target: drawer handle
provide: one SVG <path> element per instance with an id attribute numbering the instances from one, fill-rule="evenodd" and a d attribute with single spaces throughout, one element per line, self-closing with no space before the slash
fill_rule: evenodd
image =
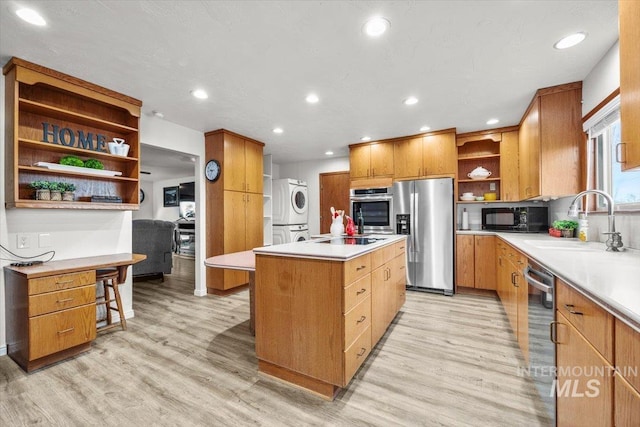
<path id="1" fill-rule="evenodd" d="M 579 315 L 583 315 L 583 313 L 581 312 L 575 311 L 575 306 L 572 304 L 564 304 L 565 309 L 570 313 L 572 314 Z"/>
<path id="2" fill-rule="evenodd" d="M 363 347 L 359 353 L 357 353 L 357 357 L 359 357 L 363 356 L 366 352 L 367 351 L 366 348 Z"/>
<path id="3" fill-rule="evenodd" d="M 355 293 L 358 295 L 362 294 L 366 292 L 366 290 L 367 289 L 363 288 Z"/>
<path id="4" fill-rule="evenodd" d="M 60 331 L 56 332 L 59 334 L 62 334 L 70 332 L 73 332 L 75 328 L 73 327 Z"/>
<path id="5" fill-rule="evenodd" d="M 557 340 L 557 327 L 554 326 L 558 324 L 561 322 L 555 321 L 551 321 L 549 327 L 549 337 L 551 342 L 555 344 L 560 344 Z"/>
<path id="6" fill-rule="evenodd" d="M 72 280 L 62 281 L 58 281 L 55 283 L 59 285 L 64 284 L 73 283 L 73 278 Z"/>
<path id="7" fill-rule="evenodd" d="M 403 246 L 402 246 L 398 249 L 403 250 L 406 248 Z"/>
<path id="8" fill-rule="evenodd" d="M 404 265 L 399 268 L 401 269 L 405 269 L 405 266 Z"/>
<path id="9" fill-rule="evenodd" d="M 366 316 L 361 316 L 361 318 L 355 322 L 358 324 L 364 322 L 366 320 Z"/>
<path id="10" fill-rule="evenodd" d="M 58 304 L 64 303 L 68 302 L 73 301 L 74 298 L 65 298 L 67 299 L 62 299 L 57 301 Z"/>
<path id="11" fill-rule="evenodd" d="M 356 268 L 356 271 L 359 271 L 367 267 L 364 265 L 361 266 Z"/>

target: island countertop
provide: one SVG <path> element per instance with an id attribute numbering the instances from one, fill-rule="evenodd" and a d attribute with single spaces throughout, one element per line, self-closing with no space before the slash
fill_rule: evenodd
<path id="1" fill-rule="evenodd" d="M 350 239 L 346 235 L 340 238 L 325 237 L 305 241 L 288 243 L 270 246 L 256 248 L 252 249 L 255 254 L 317 259 L 345 261 L 352 259 L 390 244 L 406 239 L 407 235 L 377 235 L 355 236 L 351 239 L 360 238 L 368 238 L 374 240 L 371 244 L 350 244 L 348 240 L 343 243 L 337 239 Z"/>

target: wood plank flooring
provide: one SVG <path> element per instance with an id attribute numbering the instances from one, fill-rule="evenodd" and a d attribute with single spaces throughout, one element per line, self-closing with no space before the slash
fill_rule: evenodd
<path id="1" fill-rule="evenodd" d="M 498 299 L 469 295 L 444 296 L 408 291 L 406 304 L 349 386 L 332 403 L 257 373 L 253 338 L 249 332 L 248 291 L 225 297 L 193 297 L 193 261 L 176 258 L 174 274 L 165 276 L 165 281 L 135 282 L 133 296 L 135 318 L 129 319 L 127 332 L 116 329 L 99 335 L 89 353 L 27 375 L 8 356 L 0 357 L 0 426 L 14 426 L 32 424 L 82 426 L 98 424 L 120 426 L 139 425 L 292 426 L 315 425 L 348 426 L 523 426 L 550 425 L 529 378 L 518 376 L 517 368 L 523 361 Z"/>

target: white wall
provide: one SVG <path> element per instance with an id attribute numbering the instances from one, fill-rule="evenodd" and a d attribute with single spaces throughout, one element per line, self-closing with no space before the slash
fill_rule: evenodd
<path id="1" fill-rule="evenodd" d="M 583 97 L 582 112 L 583 117 L 593 109 L 609 95 L 619 87 L 620 80 L 619 53 L 619 43 L 616 42 L 583 80 L 583 88 L 582 93 Z"/>
<path id="2" fill-rule="evenodd" d="M 140 187 L 143 191 L 145 195 L 145 199 L 139 206 L 139 211 L 132 211 L 132 219 L 153 219 L 154 205 L 153 181 L 141 180 L 140 183 Z"/>
<path id="3" fill-rule="evenodd" d="M 341 157 L 324 160 L 281 164 L 273 169 L 278 171 L 278 178 L 291 178 L 306 181 L 308 185 L 309 211 L 309 232 L 312 234 L 319 234 L 320 230 L 320 214 L 319 210 L 320 202 L 320 197 L 319 174 L 328 172 L 349 171 L 349 157 Z M 348 210 L 348 205 L 343 209 Z"/>

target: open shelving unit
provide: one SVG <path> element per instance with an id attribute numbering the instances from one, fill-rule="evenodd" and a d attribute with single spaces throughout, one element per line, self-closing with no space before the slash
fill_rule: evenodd
<path id="1" fill-rule="evenodd" d="M 273 208 L 272 187 L 273 173 L 272 154 L 263 155 L 263 227 L 264 245 L 268 246 L 273 244 L 273 218 L 272 214 Z"/>
<path id="2" fill-rule="evenodd" d="M 59 72 L 13 57 L 3 68 L 5 79 L 5 154 L 6 158 L 5 201 L 7 208 L 39 208 L 134 210 L 139 208 L 139 124 L 141 101 Z M 76 184 L 75 201 L 51 201 L 35 200 L 31 182 L 42 180 Z M 91 169 L 80 171 L 50 169 L 35 165 L 40 162 L 59 164 L 61 158 L 68 155 L 74 155 L 84 160 L 97 158 L 104 166 L 104 170 L 120 172 L 121 175 L 108 176 L 92 173 Z M 114 138 L 123 138 L 130 147 L 128 156 L 110 155 L 106 144 Z M 109 203 L 91 202 L 92 196 L 118 196 L 123 203 Z"/>

